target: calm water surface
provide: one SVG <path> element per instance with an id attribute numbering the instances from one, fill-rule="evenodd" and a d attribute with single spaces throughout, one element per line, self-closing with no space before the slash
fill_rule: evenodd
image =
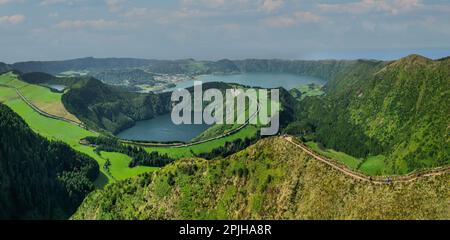
<path id="1" fill-rule="evenodd" d="M 184 125 L 186 124 L 177 125 L 173 124 L 171 118 L 171 114 L 165 114 L 149 120 L 139 121 L 136 124 L 136 125 L 117 134 L 117 137 L 124 139 L 133 140 L 156 141 L 162 142 L 175 141 L 180 141 L 187 142 L 201 133 L 206 130 L 210 126 L 205 124 L 201 125 Z"/>
<path id="2" fill-rule="evenodd" d="M 176 87 L 165 90 L 168 91 L 172 91 L 179 88 L 186 88 L 194 86 L 194 81 L 202 81 L 203 83 L 210 82 L 217 82 L 236 83 L 248 86 L 256 87 L 271 88 L 282 87 L 288 90 L 299 86 L 300 85 L 304 85 L 312 83 L 325 84 L 325 81 L 321 79 L 312 77 L 295 75 L 293 74 L 271 73 L 243 73 L 245 74 L 222 75 L 204 75 L 198 76 L 196 80 L 188 80 L 178 83 Z"/>
<path id="3" fill-rule="evenodd" d="M 65 90 L 67 87 L 68 86 L 53 84 L 51 84 L 47 86 L 49 86 L 49 87 L 56 90 L 61 92 Z"/>
<path id="4" fill-rule="evenodd" d="M 134 140 L 157 141 L 184 141 L 186 142 L 197 136 L 208 128 L 210 125 L 176 125 L 172 123 L 170 114 L 167 114 L 148 120 L 137 122 L 135 126 L 119 133 L 117 136 L 124 139 Z M 216 82 L 237 83 L 248 86 L 268 88 L 283 87 L 288 90 L 298 86 L 312 83 L 325 84 L 325 81 L 317 78 L 290 74 L 258 73 L 245 73 L 247 74 L 223 75 L 205 75 L 197 77 L 196 81 L 209 82 Z M 171 89 L 167 89 L 166 91 L 172 91 L 178 88 L 186 88 L 194 86 L 194 80 L 189 80 L 178 83 L 176 87 Z"/>

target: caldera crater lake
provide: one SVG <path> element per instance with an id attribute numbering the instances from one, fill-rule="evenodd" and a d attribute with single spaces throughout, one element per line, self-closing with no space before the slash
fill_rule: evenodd
<path id="1" fill-rule="evenodd" d="M 206 124 L 196 125 L 188 125 L 184 124 L 178 125 L 174 124 L 171 119 L 171 114 L 164 114 L 149 120 L 138 121 L 134 126 L 117 134 L 117 137 L 128 140 L 166 142 L 173 141 L 180 141 L 187 142 L 197 136 L 211 126 Z M 172 91 L 181 88 L 188 88 L 193 86 L 195 81 L 202 81 L 203 83 L 212 82 L 217 82 L 234 83 L 254 87 L 271 88 L 282 87 L 288 90 L 299 86 L 313 83 L 323 85 L 327 81 L 317 78 L 292 74 L 272 73 L 246 73 L 242 74 L 222 75 L 203 75 L 199 76 L 194 80 L 187 80 L 178 83 L 176 87 L 164 91 Z"/>

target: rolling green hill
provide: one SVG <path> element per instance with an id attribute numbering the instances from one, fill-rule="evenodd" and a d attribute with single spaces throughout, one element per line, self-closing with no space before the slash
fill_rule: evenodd
<path id="1" fill-rule="evenodd" d="M 89 57 L 83 58 L 69 60 L 59 61 L 37 61 L 21 62 L 15 63 L 11 65 L 14 69 L 18 70 L 24 73 L 37 72 L 43 72 L 51 74 L 56 74 L 67 71 L 88 70 L 99 70 L 119 68 L 133 68 L 145 66 L 153 63 L 154 60 L 135 59 L 127 58 L 108 58 L 100 59 Z"/>
<path id="2" fill-rule="evenodd" d="M 448 59 L 434 61 L 417 55 L 412 55 L 391 63 L 372 61 L 361 61 L 354 67 L 340 73 L 325 86 L 326 96 L 306 99 L 296 106 L 296 120 L 286 128 L 286 132 L 300 136 L 306 141 L 313 141 L 320 142 L 323 148 L 328 148 L 342 151 L 355 157 L 364 159 L 381 155 L 385 156 L 380 163 L 380 158 L 375 158 L 378 164 L 366 164 L 377 168 L 367 170 L 381 174 L 404 174 L 418 169 L 429 168 L 450 164 L 450 90 L 450 63 Z M 357 165 L 361 166 L 365 164 L 365 160 L 361 160 Z"/>
<path id="3" fill-rule="evenodd" d="M 67 109 L 90 127 L 96 129 L 103 129 L 112 133 L 116 133 L 135 124 L 135 121 L 149 119 L 161 114 L 169 112 L 171 106 L 170 101 L 170 94 L 141 94 L 129 92 L 104 84 L 100 81 L 93 78 L 84 78 L 70 86 L 70 90 L 63 95 L 62 100 Z"/>
<path id="4" fill-rule="evenodd" d="M 350 178 L 324 164 L 313 159 L 291 144 L 281 138 L 272 137 L 261 141 L 243 151 L 221 160 L 208 160 L 190 158 L 178 161 L 152 174 L 147 174 L 110 185 L 89 195 L 72 218 L 77 219 L 446 219 L 450 217 L 448 184 L 450 175 L 425 178 L 409 183 L 394 183 L 390 185 L 375 185 Z"/>
<path id="5" fill-rule="evenodd" d="M 101 172 L 95 183 L 96 187 L 102 187 L 109 182 L 122 179 L 125 177 L 133 176 L 146 171 L 153 171 L 153 168 L 141 167 L 129 168 L 127 158 L 119 155 L 110 160 L 112 164 L 110 173 L 106 172 L 103 167 L 107 158 L 101 156 L 94 152 L 94 148 L 80 144 L 80 140 L 84 138 L 98 136 L 98 134 L 87 130 L 77 125 L 63 121 L 46 117 L 36 112 L 19 97 L 13 87 L 21 87 L 26 86 L 26 89 L 21 89 L 22 93 L 28 98 L 38 100 L 33 103 L 39 103 L 41 99 L 58 100 L 55 104 L 62 105 L 60 101 L 62 94 L 52 92 L 47 88 L 27 83 L 20 80 L 18 75 L 12 73 L 0 74 L 0 101 L 6 105 L 19 115 L 34 132 L 50 140 L 64 142 L 77 151 L 81 152 L 95 159 L 101 167 Z M 52 97 L 56 95 L 60 97 Z"/>
<path id="6" fill-rule="evenodd" d="M 115 134 L 134 125 L 136 121 L 147 120 L 162 114 L 169 114 L 172 108 L 171 92 L 157 94 L 151 93 L 146 94 L 140 93 L 130 92 L 118 87 L 107 85 L 96 79 L 92 78 L 81 78 L 70 86 L 70 90 L 63 95 L 62 101 L 67 109 L 91 128 L 105 130 L 110 133 Z M 203 90 L 212 88 L 224 90 L 232 87 L 229 83 L 203 83 Z M 186 89 L 193 93 L 193 87 Z"/>
<path id="7" fill-rule="evenodd" d="M 35 112 L 18 97 L 14 88 L 20 88 L 24 95 L 41 108 L 56 109 L 50 106 L 62 106 L 92 128 L 101 130 L 108 135 L 133 125 L 135 121 L 147 119 L 170 111 L 170 94 L 137 94 L 114 86 L 110 86 L 90 77 L 58 78 L 42 73 L 33 73 L 19 75 L 3 74 L 1 78 L 0 100 L 22 116 L 34 131 L 50 139 L 60 140 L 95 159 L 102 168 L 102 177 L 97 179 L 97 187 L 109 182 L 113 183 L 89 195 L 73 218 L 77 219 L 255 219 L 448 219 L 450 214 L 445 203 L 449 201 L 448 187 L 449 175 L 426 178 L 413 182 L 379 186 L 356 181 L 317 162 L 279 138 L 266 139 L 236 154 L 231 153 L 247 145 L 245 138 L 255 136 L 259 128 L 250 126 L 233 135 L 198 145 L 176 148 L 145 147 L 146 152 L 157 152 L 178 160 L 162 168 L 143 167 L 127 168 L 132 158 L 121 153 L 104 151 L 96 153 L 93 147 L 81 145 L 79 141 L 85 137 L 98 135 L 77 126 L 53 119 L 48 119 Z M 313 149 L 325 156 L 342 161 L 350 168 L 371 175 L 403 174 L 420 169 L 442 166 L 450 163 L 450 90 L 450 59 L 432 60 L 416 55 L 412 55 L 397 61 L 387 62 L 366 60 L 346 61 L 223 60 L 216 62 L 199 62 L 192 60 L 166 61 L 156 62 L 152 67 L 168 72 L 222 73 L 243 72 L 283 72 L 307 75 L 330 79 L 323 88 L 301 88 L 288 92 L 282 89 L 281 96 L 282 107 L 281 124 L 283 131 L 300 137 Z M 60 186 L 53 189 L 62 197 L 67 189 L 73 198 L 70 205 L 59 206 L 56 200 L 47 202 L 55 206 L 30 212 L 2 212 L 5 219 L 13 215 L 17 218 L 60 218 L 72 213 L 83 196 L 92 189 L 79 173 L 56 173 L 48 175 L 53 180 L 57 175 Z M 41 85 L 50 84 L 66 84 L 69 88 L 64 94 L 52 92 Z M 218 134 L 225 129 L 215 126 L 200 137 L 207 138 Z M 209 83 L 204 88 L 229 88 L 229 84 Z M 53 197 L 53 192 L 49 190 L 35 201 Z M 65 144 L 49 143 L 50 148 L 62 149 Z M 56 163 L 39 160 L 50 169 Z M 101 69 L 104 62 L 98 60 L 96 68 Z M 3 195 L 5 204 L 11 204 L 7 195 Z M 27 151 L 14 150 L 17 156 Z M 206 161 L 195 156 L 216 159 Z M 62 152 L 73 151 L 66 147 Z M 111 66 L 117 63 L 109 59 Z M 79 169 L 68 168 L 72 172 Z"/>
<path id="8" fill-rule="evenodd" d="M 97 178 L 99 171 L 99 166 L 93 159 L 72 149 L 67 145 L 61 142 L 50 141 L 34 133 L 18 115 L 1 103 L 0 106 L 0 219 L 64 219 L 71 215 L 76 209 L 87 194 L 94 189 L 93 181 Z"/>
<path id="9" fill-rule="evenodd" d="M 109 84 L 120 85 L 130 85 L 134 86 L 135 85 L 144 84 L 152 86 L 158 82 L 154 78 L 155 74 L 149 73 L 143 70 L 139 69 L 114 69 L 110 70 L 104 70 L 92 73 L 91 75 L 95 78 L 100 80 L 105 83 Z"/>
<path id="10" fill-rule="evenodd" d="M 0 62 L 0 74 L 7 72 L 11 70 L 11 67 L 8 65 L 4 63 Z"/>
<path id="11" fill-rule="evenodd" d="M 42 61 L 20 62 L 12 64 L 11 67 L 24 73 L 37 72 L 45 72 L 51 74 L 57 74 L 65 72 L 82 72 L 92 76 L 100 73 L 106 70 L 122 70 L 127 72 L 131 70 L 139 69 L 154 73 L 163 74 L 185 74 L 189 75 L 212 74 L 228 74 L 250 72 L 258 72 L 287 73 L 318 77 L 325 79 L 332 79 L 337 74 L 345 69 L 352 68 L 358 61 L 336 60 L 310 61 L 304 60 L 259 59 L 232 60 L 226 59 L 215 61 L 199 61 L 192 59 L 170 60 L 134 59 L 128 58 L 90 58 L 84 58 L 60 61 Z"/>

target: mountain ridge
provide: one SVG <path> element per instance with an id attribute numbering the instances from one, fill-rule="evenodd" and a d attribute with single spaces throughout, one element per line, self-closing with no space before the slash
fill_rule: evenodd
<path id="1" fill-rule="evenodd" d="M 399 183 L 376 185 L 355 180 L 312 158 L 286 141 L 276 137 L 264 139 L 240 152 L 221 160 L 185 159 L 176 162 L 152 174 L 148 174 L 107 186 L 104 190 L 95 191 L 89 195 L 71 219 L 447 219 L 450 213 L 446 203 L 449 197 L 446 187 L 450 174 L 422 179 L 413 183 Z"/>
<path id="2" fill-rule="evenodd" d="M 305 100 L 297 109 L 297 122 L 288 129 L 294 134 L 302 132 L 304 138 L 322 143 L 325 147 L 345 152 L 359 158 L 383 154 L 387 157 L 384 161 L 385 167 L 376 170 L 386 174 L 403 174 L 418 169 L 443 165 L 450 162 L 450 149 L 448 121 L 450 117 L 450 93 L 447 88 L 450 84 L 450 60 L 432 60 L 416 55 L 412 55 L 395 61 L 375 63 L 361 62 L 358 67 L 354 67 L 332 79 L 325 86 L 326 95 L 318 98 Z"/>

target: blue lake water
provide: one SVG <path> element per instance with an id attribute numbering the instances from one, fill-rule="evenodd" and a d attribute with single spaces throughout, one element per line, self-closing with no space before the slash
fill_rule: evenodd
<path id="1" fill-rule="evenodd" d="M 167 91 L 172 91 L 179 88 L 186 88 L 194 86 L 194 81 L 202 81 L 203 83 L 210 82 L 218 82 L 235 83 L 255 87 L 271 88 L 282 87 L 288 90 L 299 86 L 300 85 L 304 85 L 312 83 L 323 84 L 327 83 L 324 80 L 317 78 L 306 76 L 301 76 L 292 74 L 272 73 L 246 73 L 242 74 L 222 75 L 203 75 L 199 76 L 194 80 L 188 80 L 178 83 L 176 87 L 164 90 Z"/>
<path id="2" fill-rule="evenodd" d="M 67 87 L 68 86 L 54 84 L 51 84 L 47 86 L 49 87 L 56 90 L 61 92 L 65 90 Z"/>
<path id="3" fill-rule="evenodd" d="M 134 140 L 157 141 L 163 142 L 170 141 L 182 141 L 186 142 L 197 136 L 208 128 L 208 125 L 176 125 L 172 123 L 170 114 L 165 114 L 157 117 L 153 119 L 137 122 L 136 125 L 119 133 L 117 136 L 124 139 Z M 236 83 L 249 86 L 268 88 L 283 87 L 288 90 L 298 86 L 312 83 L 321 84 L 325 84 L 325 81 L 317 78 L 287 74 L 261 73 L 245 73 L 247 74 L 224 75 L 205 75 L 197 77 L 196 81 L 209 82 L 219 82 Z M 172 91 L 179 88 L 187 88 L 193 86 L 195 80 L 189 80 L 178 83 L 176 87 L 165 91 Z"/>
<path id="4" fill-rule="evenodd" d="M 171 114 L 166 114 L 164 115 L 158 116 L 150 120 L 138 121 L 136 125 L 117 134 L 117 137 L 124 139 L 131 140 L 156 141 L 161 142 L 176 141 L 180 141 L 187 142 L 197 136 L 208 128 L 210 126 L 205 124 L 199 125 L 188 125 L 184 124 L 178 125 L 173 124 L 171 118 Z"/>

